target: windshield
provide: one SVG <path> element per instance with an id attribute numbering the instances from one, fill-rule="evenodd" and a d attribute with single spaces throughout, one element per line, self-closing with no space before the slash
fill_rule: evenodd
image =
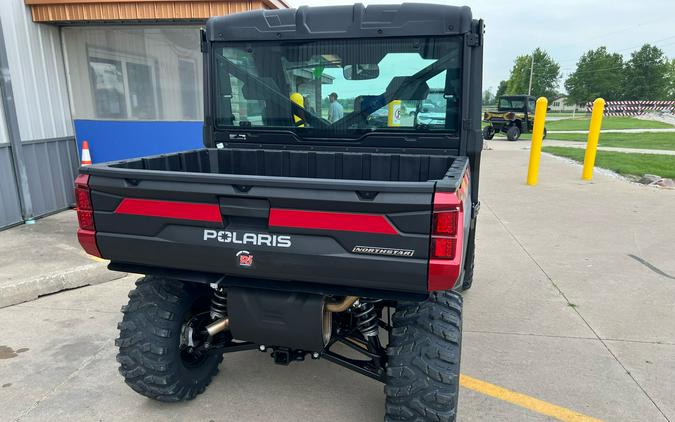
<path id="1" fill-rule="evenodd" d="M 525 107 L 525 99 L 521 98 L 500 98 L 498 108 L 500 110 L 506 111 L 513 110 L 523 110 Z"/>
<path id="2" fill-rule="evenodd" d="M 459 117 L 461 38 L 454 37 L 434 38 L 420 38 L 278 42 L 226 43 L 215 44 L 215 117 L 217 129 L 246 128 L 282 128 L 295 131 L 300 136 L 324 137 L 339 136 L 355 137 L 369 131 L 390 131 L 427 132 L 432 131 L 457 132 Z M 421 109 L 439 114 L 432 120 L 416 119 Z"/>

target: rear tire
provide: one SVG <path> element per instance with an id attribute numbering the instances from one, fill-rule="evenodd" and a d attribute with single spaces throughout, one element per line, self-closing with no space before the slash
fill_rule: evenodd
<path id="1" fill-rule="evenodd" d="M 386 408 L 385 421 L 434 421 L 453 422 L 456 418 L 459 387 L 462 320 L 462 296 L 453 291 L 432 292 L 425 302 L 400 302 L 393 317 L 393 326 L 390 343 L 387 349 L 388 360 L 387 377 L 385 388 L 386 400 Z"/>
<path id="2" fill-rule="evenodd" d="M 521 132 L 519 128 L 515 125 L 514 125 L 510 127 L 509 127 L 506 134 L 508 140 L 511 141 L 516 141 L 519 139 Z"/>
<path id="3" fill-rule="evenodd" d="M 483 128 L 482 135 L 483 133 L 483 139 L 486 140 L 492 140 L 494 137 L 496 132 L 494 127 L 490 125 Z"/>
<path id="4" fill-rule="evenodd" d="M 115 343 L 120 349 L 116 359 L 120 364 L 119 370 L 126 382 L 135 392 L 159 401 L 172 402 L 190 400 L 203 392 L 218 371 L 218 366 L 223 358 L 222 353 L 190 353 L 190 349 L 182 344 L 186 336 L 184 327 L 188 319 L 195 321 L 193 317 L 205 312 L 208 317 L 211 292 L 209 286 L 150 276 L 146 276 L 136 282 L 137 287 L 129 293 L 129 303 L 122 308 L 123 319 L 118 325 L 121 334 Z"/>
<path id="5" fill-rule="evenodd" d="M 545 127 L 543 130 L 543 139 L 546 139 L 547 135 L 547 130 Z"/>

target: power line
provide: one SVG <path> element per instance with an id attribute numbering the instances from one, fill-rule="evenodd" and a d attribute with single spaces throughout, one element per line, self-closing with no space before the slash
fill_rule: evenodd
<path id="1" fill-rule="evenodd" d="M 646 44 L 655 44 L 662 41 L 670 39 L 675 38 L 675 35 L 673 35 L 653 41 L 649 42 L 645 42 L 640 45 L 623 49 L 617 50 L 614 52 L 620 52 L 639 48 Z"/>
<path id="2" fill-rule="evenodd" d="M 659 22 L 670 18 L 670 16 L 666 17 L 665 17 L 658 19 L 647 21 L 637 24 L 622 28 L 623 29 L 616 30 L 603 34 L 588 39 L 588 41 L 592 41 L 598 39 L 603 38 L 607 36 L 623 32 L 631 28 L 643 26 L 649 23 Z"/>

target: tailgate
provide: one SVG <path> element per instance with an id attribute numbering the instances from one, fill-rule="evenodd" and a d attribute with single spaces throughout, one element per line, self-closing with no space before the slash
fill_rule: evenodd
<path id="1" fill-rule="evenodd" d="M 88 171 L 94 214 L 97 244 L 102 256 L 114 262 L 215 273 L 241 277 L 308 282 L 384 290 L 426 293 L 432 202 L 434 182 L 387 182 L 228 175 L 179 175 L 167 172 L 139 178 L 114 177 L 110 174 L 97 175 L 94 167 Z"/>

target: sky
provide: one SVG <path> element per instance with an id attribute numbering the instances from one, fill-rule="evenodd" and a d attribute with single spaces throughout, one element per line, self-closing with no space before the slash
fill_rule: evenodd
<path id="1" fill-rule="evenodd" d="M 558 90 L 563 90 L 562 81 L 573 71 L 580 56 L 586 51 L 605 45 L 609 51 L 622 54 L 626 59 L 630 58 L 630 53 L 646 43 L 658 46 L 671 58 L 675 58 L 675 0 L 512 0 L 508 1 L 494 0 L 436 1 L 428 0 L 424 3 L 433 3 L 471 6 L 474 18 L 483 18 L 486 26 L 484 53 L 484 71 L 483 88 L 495 91 L 500 81 L 507 79 L 516 56 L 526 54 L 538 47 L 544 48 L 560 65 L 563 76 Z M 353 1 L 335 0 L 286 0 L 293 8 L 302 5 L 315 6 L 345 4 L 353 4 Z M 364 4 L 390 4 L 398 2 L 391 0 L 363 0 Z"/>

